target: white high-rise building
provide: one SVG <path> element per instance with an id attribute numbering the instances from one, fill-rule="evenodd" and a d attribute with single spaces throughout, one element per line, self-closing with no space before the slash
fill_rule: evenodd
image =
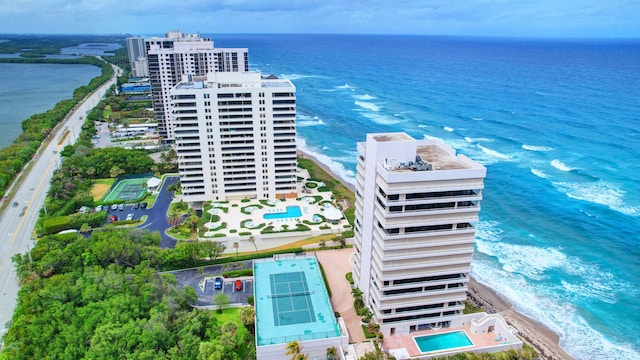
<path id="1" fill-rule="evenodd" d="M 252 198 L 295 198 L 297 194 L 295 123 L 296 107 L 295 86 L 288 80 L 274 77 L 262 78 L 259 72 L 233 73 L 212 72 L 206 78 L 188 76 L 171 90 L 171 102 L 175 124 L 175 147 L 177 152 L 183 199 L 198 207 L 203 202 L 209 200 L 219 201 Z"/>
<path id="2" fill-rule="evenodd" d="M 245 72 L 249 71 L 248 52 L 246 48 L 233 49 L 225 48 L 214 48 L 214 43 L 209 39 L 201 37 L 197 34 L 185 34 L 178 31 L 170 31 L 164 38 L 154 37 L 146 39 L 146 48 L 154 111 L 158 121 L 158 132 L 163 139 L 170 142 L 174 140 L 173 125 L 173 119 L 171 115 L 169 92 L 185 75 L 204 76 L 212 72 Z"/>
<path id="3" fill-rule="evenodd" d="M 127 37 L 126 40 L 128 54 L 132 71 L 132 75 L 136 77 L 149 77 L 148 64 L 146 56 L 146 50 L 145 39 L 141 37 L 136 36 L 134 37 Z"/>
<path id="4" fill-rule="evenodd" d="M 463 155 L 456 155 L 455 150 L 438 140 L 416 140 L 404 133 L 367 134 L 366 142 L 358 143 L 357 184 L 355 222 L 355 250 L 353 276 L 356 284 L 363 293 L 363 301 L 372 312 L 384 335 L 400 334 L 430 327 L 445 326 L 463 311 L 467 291 L 476 230 L 473 224 L 478 221 L 486 168 Z"/>

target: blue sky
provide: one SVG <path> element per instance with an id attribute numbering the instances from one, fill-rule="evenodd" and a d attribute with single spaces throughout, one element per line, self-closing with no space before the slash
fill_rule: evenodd
<path id="1" fill-rule="evenodd" d="M 27 33 L 102 34 L 106 33 L 161 34 L 174 28 L 186 32 L 214 33 L 334 33 L 389 34 L 471 35 L 492 36 L 559 37 L 640 37 L 640 0 L 465 0 L 262 0 L 18 0 L 0 0 L 0 33 Z"/>

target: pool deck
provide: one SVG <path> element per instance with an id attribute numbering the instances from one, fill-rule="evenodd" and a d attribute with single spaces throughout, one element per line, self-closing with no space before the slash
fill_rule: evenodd
<path id="1" fill-rule="evenodd" d="M 224 242 L 226 246 L 226 253 L 236 253 L 234 242 L 238 244 L 237 252 L 247 252 L 269 249 L 314 236 L 325 234 L 338 234 L 348 230 L 352 230 L 345 217 L 337 221 L 318 221 L 313 224 L 305 224 L 303 221 L 314 222 L 314 215 L 324 215 L 327 202 L 332 202 L 336 208 L 335 201 L 331 199 L 332 192 L 319 192 L 317 189 L 321 184 L 315 188 L 307 189 L 304 185 L 309 177 L 307 170 L 298 168 L 298 176 L 306 179 L 298 182 L 298 199 L 286 199 L 270 200 L 269 205 L 262 204 L 259 199 L 252 199 L 244 202 L 240 200 L 225 202 L 213 202 L 214 208 L 203 212 L 202 217 L 216 215 L 221 218 L 216 222 L 207 222 L 205 226 L 211 229 L 198 237 L 200 241 L 213 241 Z M 271 219 L 264 219 L 264 214 L 285 213 L 288 206 L 299 206 L 302 213 L 301 217 L 293 218 Z M 299 224 L 303 224 L 312 230 L 309 231 L 292 232 L 287 230 L 295 228 Z M 267 226 L 272 226 L 274 233 L 266 234 L 260 232 Z M 253 205 L 255 209 L 248 214 L 241 210 Z M 255 228 L 251 228 L 246 225 L 249 220 Z M 252 237 L 256 246 L 248 240 Z M 226 227 L 220 228 L 222 223 L 226 223 Z M 225 237 L 214 237 L 215 234 L 222 235 Z M 173 201 L 180 201 L 178 197 Z"/>
<path id="2" fill-rule="evenodd" d="M 411 357 L 428 354 L 435 355 L 450 350 L 444 350 L 427 353 L 422 353 L 414 340 L 415 337 L 439 334 L 444 333 L 464 330 L 466 334 L 473 343 L 475 345 L 463 348 L 466 351 L 471 351 L 474 349 L 486 348 L 491 346 L 502 345 L 500 341 L 496 341 L 495 339 L 498 335 L 494 332 L 479 334 L 472 334 L 469 325 L 467 325 L 462 328 L 453 328 L 451 327 L 439 329 L 435 329 L 416 331 L 409 334 L 398 334 L 385 337 L 383 341 L 383 348 L 386 350 L 405 348 Z"/>

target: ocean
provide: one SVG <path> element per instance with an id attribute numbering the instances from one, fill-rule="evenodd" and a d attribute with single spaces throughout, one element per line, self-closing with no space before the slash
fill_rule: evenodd
<path id="1" fill-rule="evenodd" d="M 88 84 L 92 78 L 101 74 L 101 69 L 91 65 L 41 64 L 22 64 L 0 63 L 0 148 L 8 147 L 22 132 L 21 122 L 34 114 L 41 113 L 53 108 L 58 101 L 65 99 L 73 98 L 73 91 L 79 86 Z"/>
<path id="2" fill-rule="evenodd" d="M 640 40 L 559 40 L 453 37 L 332 35 L 211 35 L 217 47 L 248 47 L 251 68 L 291 79 L 297 88 L 298 146 L 330 167 L 348 182 L 355 183 L 356 142 L 365 141 L 365 133 L 403 131 L 417 139 L 437 137 L 488 168 L 471 274 L 512 302 L 516 310 L 533 318 L 559 334 L 561 346 L 576 359 L 640 359 L 640 235 L 640 78 Z"/>

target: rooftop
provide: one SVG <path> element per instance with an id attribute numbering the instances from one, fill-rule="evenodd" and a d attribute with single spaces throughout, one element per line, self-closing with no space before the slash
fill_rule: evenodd
<path id="1" fill-rule="evenodd" d="M 254 260 L 254 292 L 256 315 L 256 337 L 258 346 L 278 344 L 284 344 L 294 340 L 298 341 L 339 337 L 340 333 L 333 311 L 328 298 L 317 260 L 314 256 L 296 256 L 292 254 L 287 256 L 281 255 L 272 259 L 264 259 Z"/>

